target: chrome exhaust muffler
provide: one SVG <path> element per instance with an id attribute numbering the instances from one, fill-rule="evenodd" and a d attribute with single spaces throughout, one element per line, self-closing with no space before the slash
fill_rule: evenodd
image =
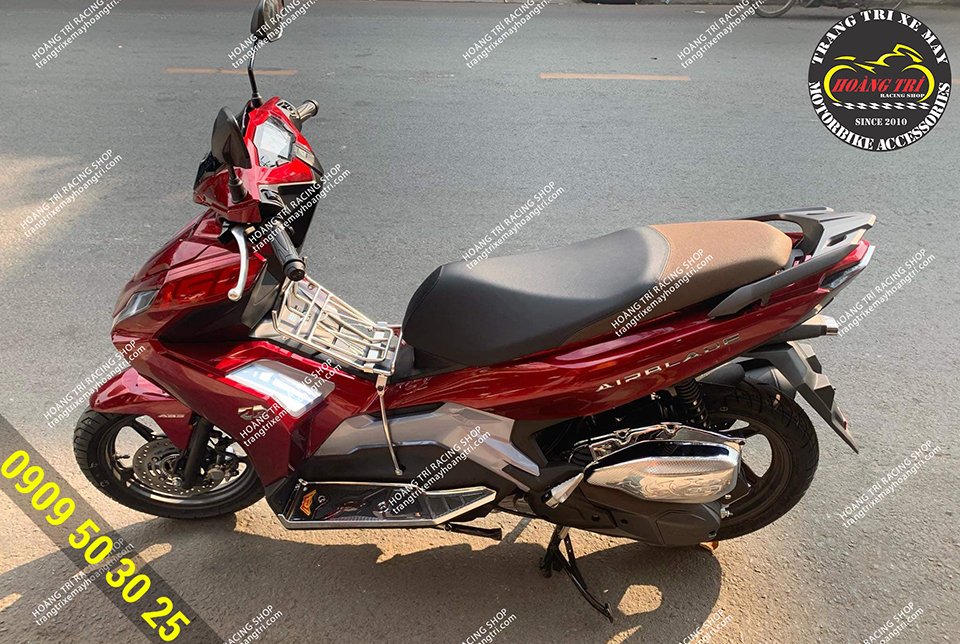
<path id="1" fill-rule="evenodd" d="M 585 482 L 591 485 L 620 490 L 643 500 L 676 503 L 701 504 L 719 500 L 733 491 L 737 484 L 741 458 L 741 443 L 718 434 L 684 427 L 694 434 L 703 434 L 707 440 L 644 440 L 604 456 L 586 468 Z"/>

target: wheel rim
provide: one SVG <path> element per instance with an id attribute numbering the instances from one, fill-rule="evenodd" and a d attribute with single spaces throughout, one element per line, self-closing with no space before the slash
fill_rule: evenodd
<path id="1" fill-rule="evenodd" d="M 734 491 L 732 501 L 726 506 L 731 515 L 721 523 L 723 527 L 730 527 L 764 514 L 776 505 L 789 484 L 792 472 L 791 455 L 786 443 L 780 435 L 766 423 L 727 412 L 710 412 L 711 429 L 732 437 L 746 440 L 743 448 L 739 476 L 751 486 L 745 493 Z"/>
<path id="2" fill-rule="evenodd" d="M 117 483 L 130 493 L 147 501 L 180 507 L 204 507 L 231 499 L 239 491 L 245 489 L 256 474 L 247 456 L 234 441 L 227 448 L 236 458 L 237 474 L 216 482 L 213 471 L 201 473 L 201 483 L 188 490 L 178 489 L 170 473 L 173 460 L 179 457 L 179 451 L 149 417 L 129 416 L 116 421 L 100 444 L 99 457 L 109 466 L 108 470 Z M 164 472 L 169 476 L 169 480 L 164 481 Z M 208 449 L 214 449 L 209 442 Z"/>

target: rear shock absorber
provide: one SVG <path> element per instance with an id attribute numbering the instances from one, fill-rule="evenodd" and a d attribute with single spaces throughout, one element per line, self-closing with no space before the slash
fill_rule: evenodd
<path id="1" fill-rule="evenodd" d="M 680 382 L 674 386 L 677 393 L 677 411 L 690 423 L 703 429 L 708 429 L 708 416 L 701 384 L 694 377 Z"/>

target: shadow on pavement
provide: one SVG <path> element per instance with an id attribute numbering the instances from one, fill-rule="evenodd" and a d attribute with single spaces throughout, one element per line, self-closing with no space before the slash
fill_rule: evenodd
<path id="1" fill-rule="evenodd" d="M 577 558 L 591 589 L 612 605 L 616 619 L 612 625 L 588 606 L 562 572 L 545 580 L 536 566 L 545 548 L 539 544 L 502 542 L 476 551 L 467 543 L 449 545 L 450 536 L 429 531 L 342 532 L 341 538 L 368 543 L 334 545 L 266 538 L 237 531 L 235 517 L 193 522 L 154 519 L 125 528 L 119 532 L 142 551 L 155 544 L 167 544 L 151 564 L 225 640 L 268 605 L 284 615 L 259 638 L 264 641 L 360 642 L 463 642 L 503 609 L 517 618 L 494 639 L 503 642 L 600 642 L 613 641 L 681 642 L 712 614 L 721 585 L 721 567 L 712 554 L 701 548 L 659 549 L 628 542 Z M 96 589 L 91 588 L 43 626 L 37 626 L 31 614 L 38 603 L 56 590 L 70 574 L 65 559 L 55 552 L 0 576 L 0 598 L 16 592 L 23 596 L 0 614 L 0 641 L 75 641 L 76 632 L 86 632 L 85 641 L 116 641 L 117 627 L 134 632 Z M 423 547 L 418 551 L 385 559 L 377 543 L 389 541 L 402 548 Z M 317 535 L 298 533 L 290 536 L 319 541 L 337 539 L 336 532 Z M 575 547 L 581 533 L 572 532 Z"/>

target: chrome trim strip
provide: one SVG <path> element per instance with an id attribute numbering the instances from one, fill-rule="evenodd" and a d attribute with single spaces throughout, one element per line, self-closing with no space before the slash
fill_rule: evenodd
<path id="1" fill-rule="evenodd" d="M 300 418 L 330 394 L 336 387 L 332 380 L 321 377 L 313 377 L 313 384 L 307 384 L 307 380 L 311 378 L 311 374 L 286 364 L 268 359 L 261 359 L 244 365 L 228 373 L 225 378 L 232 383 L 243 386 L 276 403 L 287 413 L 294 418 Z"/>

